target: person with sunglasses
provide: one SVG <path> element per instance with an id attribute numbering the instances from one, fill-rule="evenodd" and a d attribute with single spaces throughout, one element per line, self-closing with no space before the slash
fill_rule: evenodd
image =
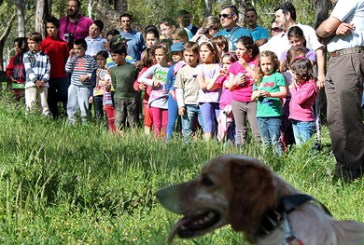
<path id="1" fill-rule="evenodd" d="M 218 32 L 214 35 L 214 37 L 218 36 L 222 36 L 226 37 L 229 43 L 229 51 L 230 51 L 234 52 L 236 48 L 235 45 L 236 41 L 240 38 L 244 36 L 252 37 L 250 31 L 237 25 L 238 15 L 238 9 L 233 5 L 228 4 L 230 5 L 223 5 L 220 12 L 219 16 L 221 25 L 224 29 Z"/>
<path id="2" fill-rule="evenodd" d="M 210 16 L 206 18 L 205 18 L 203 22 L 202 26 L 193 37 L 190 41 L 197 42 L 200 44 L 203 42 L 210 41 L 214 34 L 218 32 L 220 28 L 221 27 L 219 18 L 214 16 Z"/>
<path id="3" fill-rule="evenodd" d="M 248 27 L 248 28 L 250 31 L 253 38 L 254 43 L 258 45 L 256 46 L 260 46 L 266 43 L 268 39 L 268 31 L 266 28 L 262 27 L 257 24 L 258 17 L 257 12 L 255 8 L 250 8 L 246 11 L 245 16 L 246 23 Z"/>

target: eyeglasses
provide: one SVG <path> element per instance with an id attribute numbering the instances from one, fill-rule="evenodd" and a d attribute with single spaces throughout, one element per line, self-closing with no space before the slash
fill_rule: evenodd
<path id="1" fill-rule="evenodd" d="M 211 30 L 215 31 L 219 30 L 219 27 L 214 27 L 210 28 Z"/>
<path id="2" fill-rule="evenodd" d="M 231 17 L 235 14 L 219 14 L 219 18 L 223 18 L 222 17 L 224 18 Z"/>
<path id="3" fill-rule="evenodd" d="M 171 29 L 171 27 L 166 27 L 168 28 L 161 29 L 161 32 L 165 32 Z"/>

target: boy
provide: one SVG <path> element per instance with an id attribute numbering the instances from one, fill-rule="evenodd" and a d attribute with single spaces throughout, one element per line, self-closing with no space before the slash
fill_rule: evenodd
<path id="1" fill-rule="evenodd" d="M 95 59 L 91 56 L 85 54 L 87 47 L 87 42 L 83 39 L 76 39 L 73 45 L 73 49 L 71 49 L 69 53 L 69 57 L 66 64 L 65 69 L 67 73 L 71 73 L 71 83 L 68 89 L 68 97 L 67 108 L 68 120 L 70 125 L 74 125 L 76 122 L 76 115 L 79 107 L 81 114 L 81 120 L 83 124 L 87 123 L 87 116 L 89 107 L 89 103 L 90 87 L 91 83 L 90 78 L 93 71 L 98 68 Z"/>
<path id="2" fill-rule="evenodd" d="M 91 25 L 89 28 L 89 36 L 85 38 L 87 45 L 86 55 L 89 55 L 95 57 L 98 52 L 104 50 L 106 50 L 106 46 L 108 41 L 104 38 L 103 39 L 100 35 L 102 32 L 104 25 L 102 21 L 100 20 L 95 20 Z"/>
<path id="3" fill-rule="evenodd" d="M 59 112 L 57 104 L 58 100 L 62 102 L 65 112 L 67 108 L 67 93 L 69 85 L 69 82 L 66 77 L 66 73 L 64 68 L 69 54 L 69 50 L 67 42 L 63 40 L 59 37 L 59 21 L 55 17 L 51 17 L 46 21 L 46 25 L 47 37 L 43 41 L 41 45 L 41 50 L 49 56 L 52 69 L 50 75 L 48 95 L 48 103 L 51 114 L 54 119 L 59 117 Z"/>
<path id="4" fill-rule="evenodd" d="M 199 47 L 198 43 L 191 42 L 187 42 L 184 46 L 184 50 L 183 54 L 186 65 L 178 71 L 176 80 L 175 84 L 178 110 L 179 115 L 182 117 L 182 125 L 184 137 L 184 142 L 188 144 L 189 139 L 192 135 L 195 118 L 197 116 L 201 127 L 203 128 L 203 122 L 201 112 L 197 101 L 198 95 L 200 88 L 196 80 L 195 70 L 199 54 Z"/>
<path id="5" fill-rule="evenodd" d="M 115 91 L 114 99 L 115 115 L 115 125 L 117 129 L 123 130 L 126 125 L 126 120 L 128 116 L 128 121 L 131 127 L 134 128 L 139 124 L 139 116 L 137 102 L 137 92 L 134 90 L 133 85 L 134 82 L 137 78 L 137 73 L 135 65 L 126 63 L 125 58 L 126 58 L 127 48 L 125 42 L 126 41 L 122 38 L 120 36 L 113 39 L 123 39 L 119 42 L 117 42 L 111 46 L 111 53 L 112 59 L 116 66 L 111 67 L 109 70 L 111 77 L 112 83 L 114 87 Z"/>
<path id="6" fill-rule="evenodd" d="M 40 49 L 42 41 L 42 35 L 37 32 L 32 32 L 28 37 L 28 45 L 29 51 L 24 54 L 23 61 L 26 74 L 25 95 L 26 108 L 29 111 L 36 109 L 36 106 L 41 110 L 43 115 L 48 116 L 49 114 L 49 109 L 47 101 L 48 89 L 49 86 L 48 83 L 50 76 L 51 65 L 49 57 L 44 53 Z M 40 97 L 40 106 L 39 103 L 39 99 Z"/>

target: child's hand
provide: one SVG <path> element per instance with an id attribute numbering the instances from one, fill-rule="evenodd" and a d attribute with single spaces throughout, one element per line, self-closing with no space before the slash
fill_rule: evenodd
<path id="1" fill-rule="evenodd" d="M 81 75 L 79 78 L 79 79 L 82 83 L 88 80 L 89 79 L 89 75 Z"/>
<path id="2" fill-rule="evenodd" d="M 244 75 L 246 74 L 240 73 L 235 77 L 235 82 L 234 80 L 235 85 L 240 85 L 245 83 L 246 76 Z"/>
<path id="3" fill-rule="evenodd" d="M 74 49 L 71 49 L 69 52 L 69 56 L 72 57 L 74 54 L 75 56 L 75 52 Z"/>
<path id="4" fill-rule="evenodd" d="M 88 103 L 89 101 L 89 104 L 91 104 L 93 103 L 93 96 L 90 96 L 89 99 Z"/>
<path id="5" fill-rule="evenodd" d="M 180 107 L 179 109 L 178 107 L 178 113 L 180 116 L 184 116 L 185 114 L 185 108 L 184 107 Z"/>
<path id="6" fill-rule="evenodd" d="M 161 84 L 158 80 L 154 80 L 153 82 L 153 86 L 157 88 L 158 88 L 162 85 Z"/>
<path id="7" fill-rule="evenodd" d="M 260 96 L 267 98 L 267 97 L 271 97 L 271 94 L 267 91 L 263 91 L 265 90 L 261 91 L 260 92 Z"/>
<path id="8" fill-rule="evenodd" d="M 144 90 L 148 87 L 147 86 L 145 83 L 139 83 L 139 90 Z"/>
<path id="9" fill-rule="evenodd" d="M 105 86 L 105 90 L 108 92 L 111 92 L 111 83 L 109 82 L 107 82 Z"/>

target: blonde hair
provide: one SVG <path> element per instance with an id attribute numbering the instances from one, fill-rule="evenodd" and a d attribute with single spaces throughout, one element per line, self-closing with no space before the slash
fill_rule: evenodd
<path id="1" fill-rule="evenodd" d="M 263 50 L 260 54 L 260 58 L 265 57 L 269 57 L 274 65 L 272 74 L 273 73 L 279 70 L 279 63 L 277 55 L 273 52 L 268 50 L 264 51 Z M 261 81 L 264 75 L 264 74 L 259 66 L 259 71 L 257 73 L 255 77 L 255 82 L 258 84 L 260 84 Z"/>

